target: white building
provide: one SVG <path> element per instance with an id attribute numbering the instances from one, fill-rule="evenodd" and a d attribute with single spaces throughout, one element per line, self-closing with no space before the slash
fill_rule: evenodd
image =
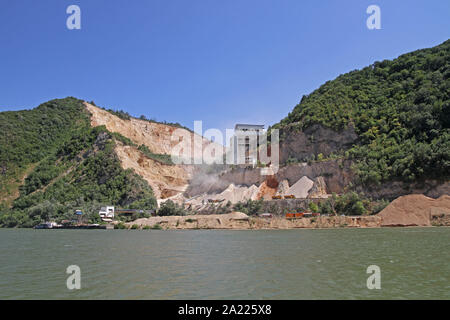
<path id="1" fill-rule="evenodd" d="M 264 131 L 264 125 L 246 124 L 235 124 L 235 130 L 234 135 L 231 140 L 231 149 L 233 153 L 234 164 L 238 164 L 251 165 L 255 166 L 258 161 L 258 150 L 260 143 L 259 139 L 259 135 Z"/>
<path id="2" fill-rule="evenodd" d="M 102 220 L 105 221 L 112 221 L 110 220 L 114 219 L 114 206 L 107 206 L 105 207 L 101 207 L 99 214 Z"/>

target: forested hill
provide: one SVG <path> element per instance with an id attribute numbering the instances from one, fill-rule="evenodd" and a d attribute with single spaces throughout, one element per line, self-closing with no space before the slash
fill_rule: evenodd
<path id="1" fill-rule="evenodd" d="M 0 119 L 0 219 L 0 225 L 9 227 L 20 226 L 30 227 L 46 220 L 73 219 L 74 209 L 82 209 L 93 222 L 98 218 L 98 209 L 101 205 L 110 204 L 133 208 L 153 208 L 157 204 L 149 184 L 131 170 L 124 170 L 114 150 L 116 139 L 127 144 L 127 139 L 119 134 L 110 132 L 103 126 L 91 127 L 88 113 L 81 100 L 69 97 L 64 99 L 57 99 L 47 102 L 32 110 L 0 112 Z"/>
<path id="2" fill-rule="evenodd" d="M 359 183 L 378 184 L 382 182 L 393 180 L 413 181 L 423 179 L 449 179 L 450 173 L 450 39 L 433 48 L 419 50 L 402 55 L 396 59 L 377 62 L 365 68 L 347 73 L 327 82 L 310 94 L 302 97 L 301 101 L 287 117 L 272 127 L 304 130 L 316 124 L 339 131 L 353 125 L 358 138 L 350 149 L 341 151 L 341 156 L 354 160 Z"/>

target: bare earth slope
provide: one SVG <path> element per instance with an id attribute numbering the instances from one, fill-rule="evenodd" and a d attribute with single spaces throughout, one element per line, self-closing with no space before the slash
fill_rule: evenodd
<path id="1" fill-rule="evenodd" d="M 212 143 L 210 141 L 192 132 L 182 128 L 178 128 L 170 125 L 132 118 L 129 120 L 124 120 L 114 115 L 107 111 L 85 102 L 86 109 L 91 113 L 91 125 L 95 127 L 96 126 L 105 125 L 108 130 L 112 132 L 117 132 L 130 139 L 138 145 L 145 144 L 153 153 L 162 154 L 170 154 L 172 149 L 180 141 L 171 141 L 172 134 L 175 130 L 179 130 L 182 134 L 188 136 L 192 139 L 193 135 L 202 140 L 202 145 L 196 145 L 192 144 L 193 151 L 197 154 L 201 154 L 201 149 Z M 219 149 L 221 146 L 216 144 Z"/>
<path id="2" fill-rule="evenodd" d="M 132 169 L 139 175 L 147 181 L 152 188 L 157 199 L 169 197 L 182 192 L 187 188 L 189 179 L 191 175 L 189 168 L 179 165 L 166 165 L 147 157 L 135 147 L 127 146 L 118 143 L 116 146 L 115 151 L 119 158 L 124 169 Z"/>
<path id="3" fill-rule="evenodd" d="M 172 135 L 175 130 L 179 130 L 184 135 L 194 141 L 194 135 L 202 142 L 197 145 L 191 142 L 192 148 L 192 154 L 200 155 L 202 149 L 211 144 L 210 141 L 185 129 L 163 124 L 146 121 L 133 118 L 126 120 L 120 118 L 107 111 L 85 102 L 85 106 L 91 114 L 91 126 L 96 126 L 105 125 L 108 130 L 112 132 L 116 132 L 128 138 L 138 145 L 146 145 L 151 152 L 158 154 L 170 154 L 172 148 L 180 141 L 172 141 Z M 151 159 L 147 157 L 135 147 L 127 146 L 117 143 L 115 150 L 121 162 L 123 168 L 127 169 L 131 168 L 146 180 L 152 188 L 157 199 L 166 198 L 177 194 L 185 190 L 195 170 L 193 166 L 187 165 L 171 165 L 162 163 Z M 217 150 L 223 150 L 222 146 L 215 144 Z"/>

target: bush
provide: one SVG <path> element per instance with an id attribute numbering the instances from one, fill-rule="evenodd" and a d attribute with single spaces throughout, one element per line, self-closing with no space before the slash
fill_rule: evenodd
<path id="1" fill-rule="evenodd" d="M 138 150 L 142 152 L 146 156 L 149 158 L 159 162 L 163 164 L 169 165 L 173 165 L 172 159 L 171 155 L 167 154 L 158 154 L 151 152 L 147 146 L 142 144 L 138 148 Z"/>
<path id="2" fill-rule="evenodd" d="M 362 200 L 359 195 L 355 192 L 350 192 L 338 197 L 334 192 L 331 197 L 326 200 L 321 202 L 318 209 L 321 214 L 354 215 L 362 215 L 367 213 L 368 211 L 365 206 L 368 206 L 368 200 Z"/>
<path id="3" fill-rule="evenodd" d="M 242 212 L 248 215 L 255 215 L 263 212 L 263 201 L 262 199 L 258 200 L 251 200 L 251 199 L 245 202 L 240 202 L 236 203 L 233 207 L 233 210 L 236 211 Z"/>
<path id="4" fill-rule="evenodd" d="M 120 223 L 114 225 L 114 229 L 127 229 L 126 225 L 122 222 L 118 222 Z"/>
<path id="5" fill-rule="evenodd" d="M 129 113 L 122 110 L 118 110 L 108 109 L 105 111 L 107 111 L 123 120 L 129 120 L 131 119 L 131 115 Z"/>
<path id="6" fill-rule="evenodd" d="M 319 212 L 319 208 L 317 204 L 313 202 L 310 202 L 308 206 L 310 211 L 315 212 Z"/>
<path id="7" fill-rule="evenodd" d="M 151 229 L 156 230 L 162 230 L 163 229 L 161 225 L 160 224 L 156 224 L 152 226 Z"/>
<path id="8" fill-rule="evenodd" d="M 171 200 L 168 200 L 163 203 L 162 203 L 160 208 L 157 213 L 160 216 L 183 216 L 187 214 L 186 210 L 181 206 L 175 203 Z"/>
<path id="9" fill-rule="evenodd" d="M 382 199 L 377 201 L 373 204 L 372 210 L 372 214 L 376 214 L 383 210 L 389 203 L 390 202 L 384 199 Z"/>

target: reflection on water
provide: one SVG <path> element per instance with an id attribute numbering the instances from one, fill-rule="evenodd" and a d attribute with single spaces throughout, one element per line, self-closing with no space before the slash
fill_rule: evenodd
<path id="1" fill-rule="evenodd" d="M 305 230 L 269 230 L 247 231 L 203 230 L 163 231 L 151 230 L 54 230 L 0 229 L 0 299 L 233 299 L 427 299 L 431 298 L 450 299 L 450 240 L 450 228 L 405 228 Z M 81 267 L 81 290 L 69 291 L 66 286 L 66 267 L 73 264 Z M 381 290 L 368 290 L 366 286 L 366 268 L 374 264 L 381 268 Z"/>

